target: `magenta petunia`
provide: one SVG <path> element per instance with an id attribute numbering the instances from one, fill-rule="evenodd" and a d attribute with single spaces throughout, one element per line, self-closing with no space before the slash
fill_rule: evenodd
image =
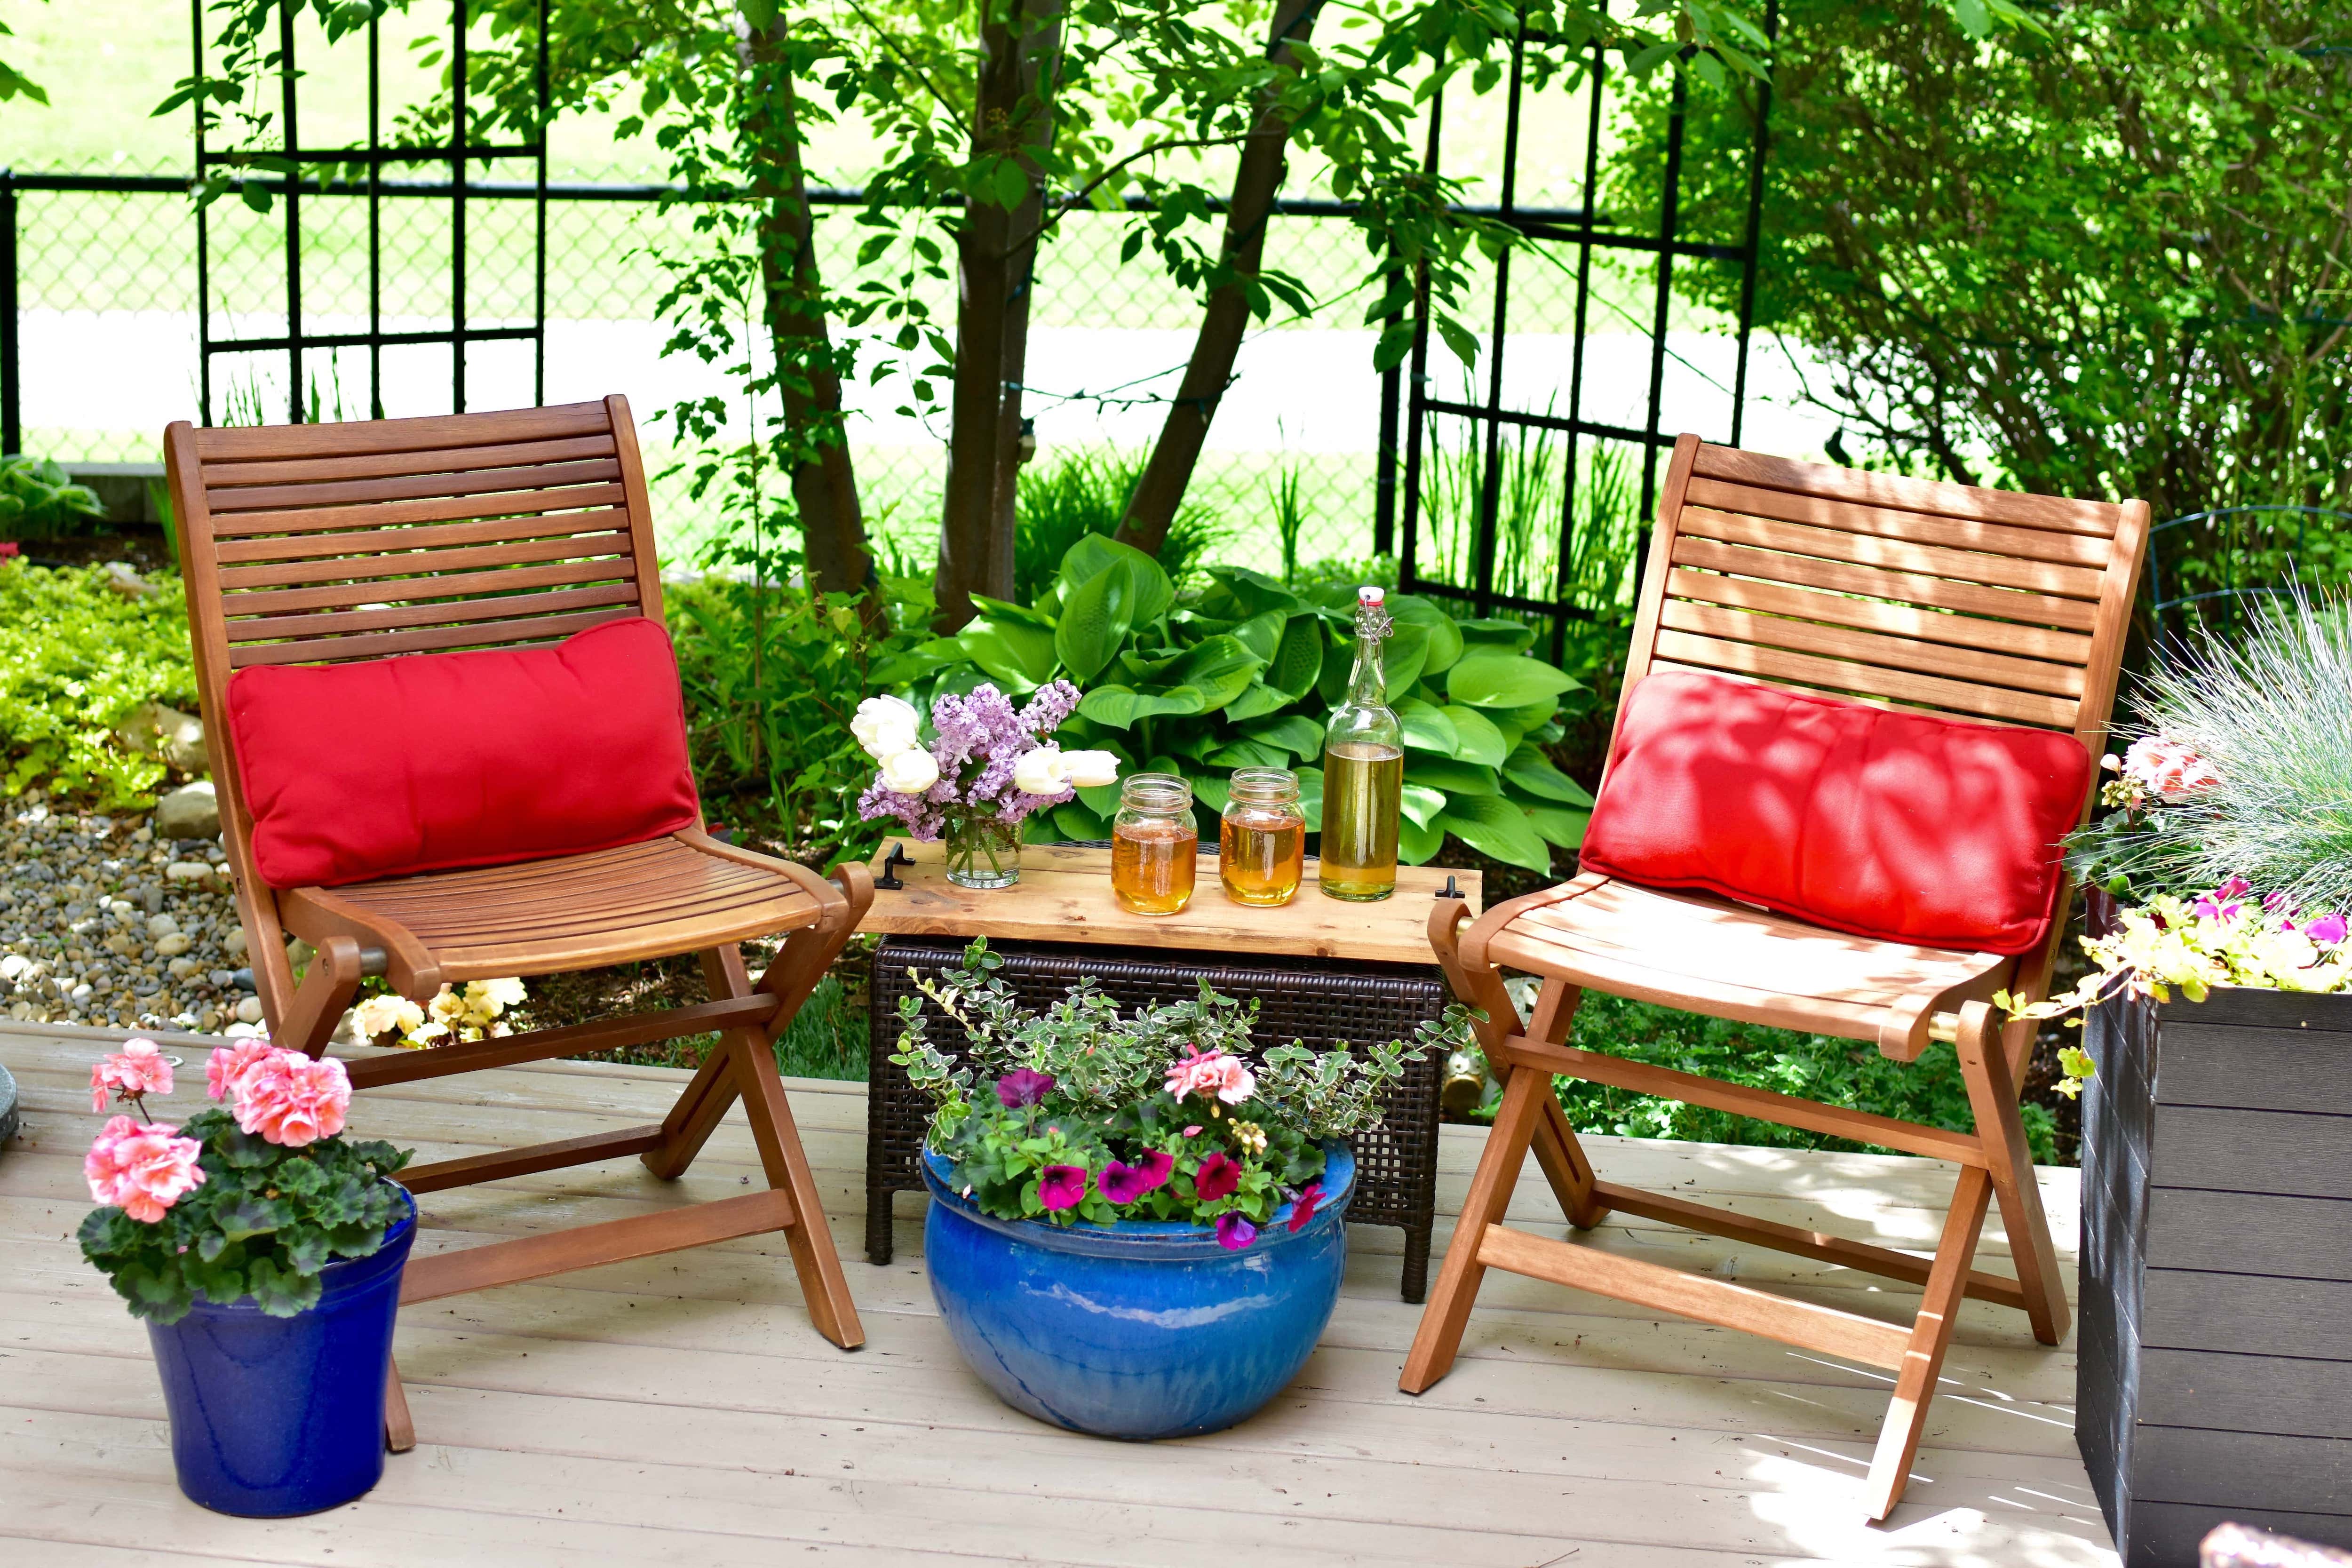
<path id="1" fill-rule="evenodd" d="M 1230 1195 L 1237 1189 L 1241 1173 L 1240 1164 L 1223 1152 L 1213 1152 L 1203 1160 L 1195 1177 L 1197 1200 L 1202 1203 L 1215 1202 Z"/>
<path id="2" fill-rule="evenodd" d="M 1124 1205 L 1137 1201 L 1148 1194 L 1153 1185 L 1146 1171 L 1113 1160 L 1106 1167 L 1097 1181 L 1097 1187 L 1103 1197 L 1114 1205 Z"/>
<path id="3" fill-rule="evenodd" d="M 1060 1211 L 1074 1207 L 1085 1198 L 1087 1184 L 1087 1174 L 1084 1168 L 1071 1165 L 1055 1165 L 1044 1168 L 1039 1180 L 1039 1201 L 1047 1211 Z"/>
<path id="4" fill-rule="evenodd" d="M 1228 1249 L 1238 1250 L 1249 1247 L 1258 1236 L 1258 1226 L 1239 1213 L 1228 1213 L 1218 1217 L 1215 1223 L 1216 1235 L 1220 1245 Z"/>
<path id="5" fill-rule="evenodd" d="M 995 1090 L 1002 1105 L 1008 1109 L 1023 1109 L 1039 1104 L 1055 1086 L 1056 1080 L 1052 1075 L 1024 1068 L 1008 1072 L 996 1081 Z"/>
<path id="6" fill-rule="evenodd" d="M 1293 1204 L 1293 1213 L 1287 1226 L 1289 1231 L 1295 1233 L 1302 1229 L 1312 1218 L 1324 1196 L 1322 1184 L 1318 1180 L 1311 1182 L 1298 1193 Z"/>
<path id="7" fill-rule="evenodd" d="M 2344 942 L 2347 935 L 2347 921 L 2343 913 L 2329 913 L 2311 921 L 2304 927 L 2304 934 L 2313 942 L 2323 945 L 2333 945 Z"/>
<path id="8" fill-rule="evenodd" d="M 1175 1163 L 1173 1155 L 1162 1151 L 1156 1150 L 1148 1152 L 1142 1159 L 1141 1167 L 1150 1179 L 1150 1187 L 1146 1190 L 1153 1190 L 1166 1184 L 1172 1175 Z"/>

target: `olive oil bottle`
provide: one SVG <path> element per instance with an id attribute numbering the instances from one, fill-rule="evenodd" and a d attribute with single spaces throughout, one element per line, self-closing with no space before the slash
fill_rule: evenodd
<path id="1" fill-rule="evenodd" d="M 1318 883 L 1325 895 L 1367 902 L 1390 897 L 1395 889 L 1403 751 L 1400 721 L 1386 704 L 1381 645 L 1391 627 L 1382 589 L 1369 585 L 1360 589 L 1356 618 L 1356 647 L 1347 698 L 1333 712 L 1327 727 Z"/>

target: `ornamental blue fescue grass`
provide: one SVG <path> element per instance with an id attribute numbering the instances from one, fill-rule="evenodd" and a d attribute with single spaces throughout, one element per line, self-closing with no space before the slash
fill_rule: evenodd
<path id="1" fill-rule="evenodd" d="M 2150 858 L 2177 867 L 2196 886 L 2211 887 L 2237 875 L 2265 895 L 2283 895 L 2288 906 L 2315 912 L 2352 910 L 2352 604 L 2339 596 L 2314 599 L 2298 591 L 2265 605 L 2239 641 L 2206 640 L 2155 670 L 2132 706 L 2149 730 L 2187 744 L 2210 763 L 2222 782 L 2183 807 L 2153 813 L 2148 830 Z"/>

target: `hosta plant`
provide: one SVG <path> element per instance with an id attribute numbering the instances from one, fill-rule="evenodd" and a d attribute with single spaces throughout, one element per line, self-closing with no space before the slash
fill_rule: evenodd
<path id="1" fill-rule="evenodd" d="M 1181 596 L 1154 559 L 1108 539 L 1088 535 L 1065 553 L 1059 574 L 1030 606 L 978 599 L 982 613 L 953 637 L 937 639 L 874 671 L 877 682 L 961 692 L 990 680 L 1015 696 L 1064 679 L 1085 692 L 1067 730 L 1078 744 L 1113 752 L 1126 772 L 1173 772 L 1189 779 L 1211 832 L 1236 766 L 1294 767 L 1308 822 L 1319 819 L 1323 721 L 1344 690 L 1352 647 L 1352 588 L 1300 594 L 1246 568 L 1211 567 L 1207 586 Z M 1428 599 L 1392 594 L 1386 602 L 1398 626 L 1386 647 L 1387 697 L 1402 722 L 1406 749 L 1400 858 L 1415 865 L 1433 858 L 1447 831 L 1503 862 L 1549 870 L 1549 844 L 1570 849 L 1580 842 L 1591 798 L 1546 757 L 1562 696 L 1581 689 L 1571 676 L 1528 654 L 1531 629 L 1509 620 L 1456 622 Z M 1108 838 L 1117 787 L 1086 788 L 1032 824 L 1031 837 Z"/>
<path id="2" fill-rule="evenodd" d="M 406 1209 L 402 1195 L 387 1180 L 410 1156 L 388 1143 L 341 1136 L 352 1091 L 343 1066 L 248 1039 L 213 1052 L 206 1068 L 208 1095 L 218 1102 L 177 1127 L 152 1121 L 144 1096 L 173 1092 L 173 1064 L 151 1040 L 135 1039 L 92 1068 L 93 1111 L 105 1110 L 110 1099 L 138 1113 L 115 1115 L 104 1125 L 85 1159 L 85 1173 L 97 1207 L 79 1226 L 80 1249 L 140 1317 L 168 1325 L 187 1314 L 197 1294 L 222 1305 L 250 1296 L 268 1316 L 292 1317 L 319 1302 L 323 1268 L 338 1259 L 373 1256 Z"/>
<path id="3" fill-rule="evenodd" d="M 1413 1047 L 1400 1041 L 1317 1054 L 1295 1041 L 1252 1057 L 1251 1026 L 1255 1011 L 1202 987 L 1192 1001 L 1143 1007 L 1126 1016 L 1086 980 L 1045 1010 L 1029 1010 L 992 971 L 1003 963 L 980 941 L 940 980 L 916 977 L 922 996 L 903 999 L 897 1062 L 934 1105 L 928 1146 L 950 1163 L 949 1184 L 985 1213 L 1003 1218 L 1114 1225 L 1122 1220 L 1171 1220 L 1212 1226 L 1225 1247 L 1246 1248 L 1282 1204 L 1292 1203 L 1291 1228 L 1303 1227 L 1320 1200 L 1325 1143 L 1379 1125 L 1382 1098 L 1412 1060 L 1461 1033 L 1457 1016 L 1423 1026 Z M 953 1055 L 930 1039 L 925 1003 L 962 1028 L 968 1046 Z"/>

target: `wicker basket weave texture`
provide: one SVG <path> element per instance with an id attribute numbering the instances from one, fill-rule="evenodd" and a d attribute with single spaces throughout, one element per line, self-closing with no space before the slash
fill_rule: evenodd
<path id="1" fill-rule="evenodd" d="M 1006 961 L 996 973 L 1028 1007 L 1049 1005 L 1086 976 L 1125 1012 L 1151 1003 L 1188 1000 L 1203 979 L 1221 995 L 1260 1005 L 1253 1033 L 1256 1050 L 1298 1039 L 1314 1050 L 1412 1038 L 1416 1025 L 1440 1017 L 1449 997 L 1438 968 L 1317 959 L 1239 961 L 1212 953 L 1002 942 L 990 948 Z M 869 1259 L 882 1265 L 892 1257 L 890 1194 L 922 1190 L 918 1163 L 931 1106 L 889 1058 L 897 1047 L 898 1001 L 917 993 L 910 969 L 930 979 L 961 963 L 966 945 L 961 940 L 890 936 L 875 952 L 872 994 L 867 1163 Z M 1404 1295 L 1412 1301 L 1423 1298 L 1433 1213 L 1442 1061 L 1433 1051 L 1412 1064 L 1384 1101 L 1382 1124 L 1352 1141 L 1360 1169 L 1350 1222 L 1400 1226 L 1405 1233 Z M 960 1027 L 932 1012 L 932 1039 L 953 1055 L 962 1043 Z"/>

